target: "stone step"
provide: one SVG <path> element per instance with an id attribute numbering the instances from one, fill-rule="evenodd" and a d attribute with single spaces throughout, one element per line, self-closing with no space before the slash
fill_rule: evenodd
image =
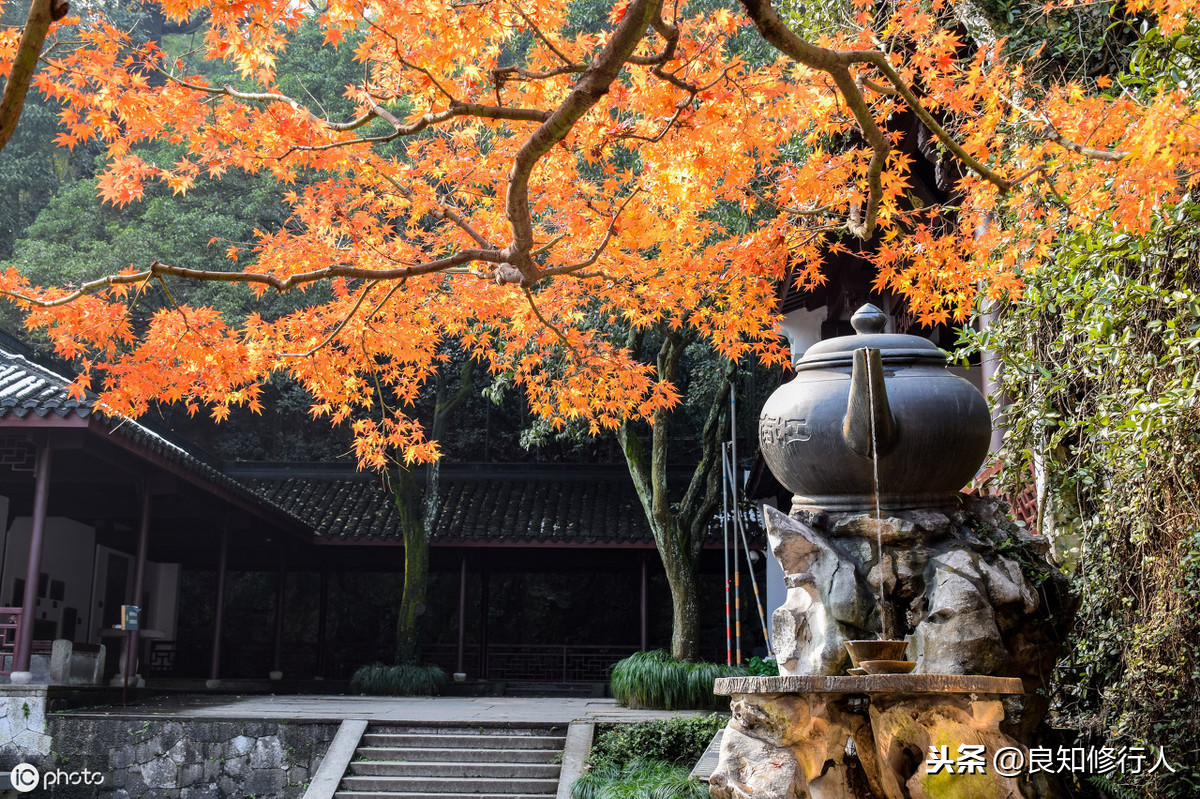
<path id="1" fill-rule="evenodd" d="M 540 725 L 522 726 L 492 722 L 482 725 L 465 723 L 445 724 L 403 724 L 373 723 L 370 728 L 370 733 L 391 734 L 454 735 L 465 734 L 483 736 L 565 736 L 567 725 L 544 726 Z"/>
<path id="2" fill-rule="evenodd" d="M 541 764 L 494 762 L 410 762 L 398 760 L 378 761 L 356 761 L 351 762 L 347 774 L 352 776 L 421 777 L 519 779 L 557 779 L 560 769 L 559 764 Z"/>
<path id="3" fill-rule="evenodd" d="M 435 794 L 444 799 L 446 794 L 496 794 L 500 795 L 523 794 L 554 795 L 559 781 L 555 778 L 536 779 L 516 778 L 480 778 L 354 776 L 343 776 L 340 787 L 342 791 L 377 792 L 386 793 L 394 797 L 397 793 L 418 794 Z"/>
<path id="4" fill-rule="evenodd" d="M 451 762 L 552 763 L 560 756 L 561 746 L 551 749 L 477 748 L 455 748 L 439 747 L 417 748 L 361 746 L 356 751 L 355 758 L 367 761 L 398 760 Z"/>
<path id="5" fill-rule="evenodd" d="M 472 734 L 460 731 L 454 734 L 394 733 L 369 732 L 363 735 L 359 746 L 395 748 L 462 748 L 547 749 L 562 750 L 565 740 L 565 735 L 522 735 Z"/>
<path id="6" fill-rule="evenodd" d="M 555 793 L 523 794 L 503 793 L 440 793 L 410 792 L 370 791 L 348 791 L 340 790 L 334 794 L 334 799 L 554 799 Z"/>

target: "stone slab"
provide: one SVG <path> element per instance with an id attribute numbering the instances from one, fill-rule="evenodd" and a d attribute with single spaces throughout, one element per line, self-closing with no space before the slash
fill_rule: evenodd
<path id="1" fill-rule="evenodd" d="M 936 674 L 890 674 L 859 676 L 822 676 L 814 675 L 720 678 L 715 681 L 714 693 L 718 695 L 805 693 L 844 694 L 907 693 L 943 693 L 1020 695 L 1025 693 L 1023 682 L 1018 678 L 987 676 Z"/>
<path id="2" fill-rule="evenodd" d="M 197 719 L 211 720 L 312 722 L 363 719 L 375 722 L 459 722 L 469 724 L 505 723 L 566 724 L 574 720 L 586 720 L 594 723 L 643 721 L 678 716 L 706 715 L 704 711 L 632 710 L 619 706 L 615 699 L 571 697 L 542 698 L 522 697 L 380 697 L 317 695 L 235 696 L 191 694 L 182 696 L 150 698 L 123 707 L 115 704 L 102 709 L 68 711 L 70 716 L 81 718 L 111 718 L 115 716 L 140 719 L 169 717 L 176 720 Z"/>
<path id="3" fill-rule="evenodd" d="M 347 719 L 342 722 L 334 738 L 324 756 L 305 794 L 303 799 L 332 799 L 336 792 L 347 767 L 353 758 L 360 740 L 368 725 L 367 721 L 359 719 Z"/>
<path id="4" fill-rule="evenodd" d="M 585 764 L 593 743 L 594 731 L 594 724 L 586 721 L 573 721 L 569 726 L 565 739 L 559 781 L 555 799 L 571 799 L 572 786 L 585 772 Z"/>

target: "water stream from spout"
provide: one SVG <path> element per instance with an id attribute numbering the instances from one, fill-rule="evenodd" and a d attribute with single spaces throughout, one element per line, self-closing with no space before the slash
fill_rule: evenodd
<path id="1" fill-rule="evenodd" d="M 884 585 L 881 512 L 877 444 L 875 401 L 873 390 L 874 376 L 870 373 L 874 362 L 868 349 L 866 360 L 870 424 L 872 475 L 872 480 L 877 539 L 878 598 L 880 612 L 881 640 L 889 640 L 887 615 L 884 597 Z"/>

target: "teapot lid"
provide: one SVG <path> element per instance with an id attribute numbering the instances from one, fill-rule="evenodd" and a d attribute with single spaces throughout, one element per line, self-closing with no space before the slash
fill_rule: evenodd
<path id="1" fill-rule="evenodd" d="M 851 318 L 851 324 L 857 333 L 852 336 L 843 336 L 825 340 L 812 345 L 794 367 L 796 371 L 834 366 L 851 366 L 853 351 L 863 348 L 880 349 L 883 363 L 895 365 L 919 363 L 944 366 L 948 360 L 946 354 L 928 339 L 919 336 L 903 334 L 889 334 L 882 332 L 888 320 L 887 315 L 877 307 L 868 303 L 859 308 Z"/>

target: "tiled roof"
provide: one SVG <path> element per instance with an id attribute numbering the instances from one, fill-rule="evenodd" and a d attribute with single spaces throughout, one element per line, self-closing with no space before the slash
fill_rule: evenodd
<path id="1" fill-rule="evenodd" d="M 181 467 L 209 483 L 270 514 L 282 515 L 286 522 L 304 529 L 309 525 L 284 507 L 272 503 L 197 456 L 140 423 L 120 415 L 111 415 L 97 408 L 97 395 L 88 391 L 82 399 L 73 398 L 69 393 L 70 379 L 21 355 L 0 349 L 0 422 L 9 417 L 25 418 L 31 414 L 43 418 L 53 414 L 63 418 L 71 416 L 94 419 L 107 426 L 109 433 L 132 442 L 138 447 Z"/>
<path id="2" fill-rule="evenodd" d="M 68 394 L 70 379 L 25 358 L 0 348 L 0 418 L 57 415 L 64 418 L 73 415 L 104 424 L 112 435 L 124 437 L 243 499 L 315 532 L 320 538 L 367 543 L 402 538 L 393 496 L 380 475 L 358 472 L 346 464 L 229 464 L 219 469 L 143 425 L 121 416 L 111 416 L 96 407 L 97 397 L 90 392 L 78 401 Z M 654 541 L 629 476 L 624 466 L 509 464 L 459 465 L 441 465 L 439 499 L 431 541 L 446 544 L 481 542 L 498 543 L 650 544 Z"/>
<path id="3" fill-rule="evenodd" d="M 431 540 L 436 543 L 472 542 L 649 543 L 653 539 L 627 472 L 610 468 L 567 465 L 538 466 L 494 464 L 483 466 L 447 465 L 440 467 L 439 500 Z M 274 502 L 304 518 L 325 538 L 365 542 L 400 537 L 400 524 L 391 493 L 380 476 L 353 472 L 345 468 L 313 468 L 307 464 L 267 467 L 229 466 L 230 472 Z"/>
<path id="4" fill-rule="evenodd" d="M 595 466 L 572 464 L 491 464 L 445 464 L 440 467 L 439 499 L 430 539 L 434 544 L 507 543 L 556 543 L 576 545 L 617 544 L 653 544 L 653 537 L 627 471 L 621 466 Z M 243 463 L 226 465 L 228 473 L 305 520 L 325 539 L 364 543 L 403 537 L 392 494 L 381 475 L 355 472 L 349 466 L 333 464 L 264 464 Z M 760 528 L 755 511 L 746 513 L 747 532 L 752 538 Z M 710 529 L 709 543 L 719 542 L 722 534 L 716 519 Z"/>
<path id="5" fill-rule="evenodd" d="M 22 418 L 31 413 L 43 418 L 52 413 L 64 418 L 72 414 L 87 418 L 92 412 L 94 397 L 89 397 L 81 401 L 70 396 L 67 389 L 71 382 L 66 378 L 21 356 L 0 350 L 0 418 L 12 415 Z"/>

